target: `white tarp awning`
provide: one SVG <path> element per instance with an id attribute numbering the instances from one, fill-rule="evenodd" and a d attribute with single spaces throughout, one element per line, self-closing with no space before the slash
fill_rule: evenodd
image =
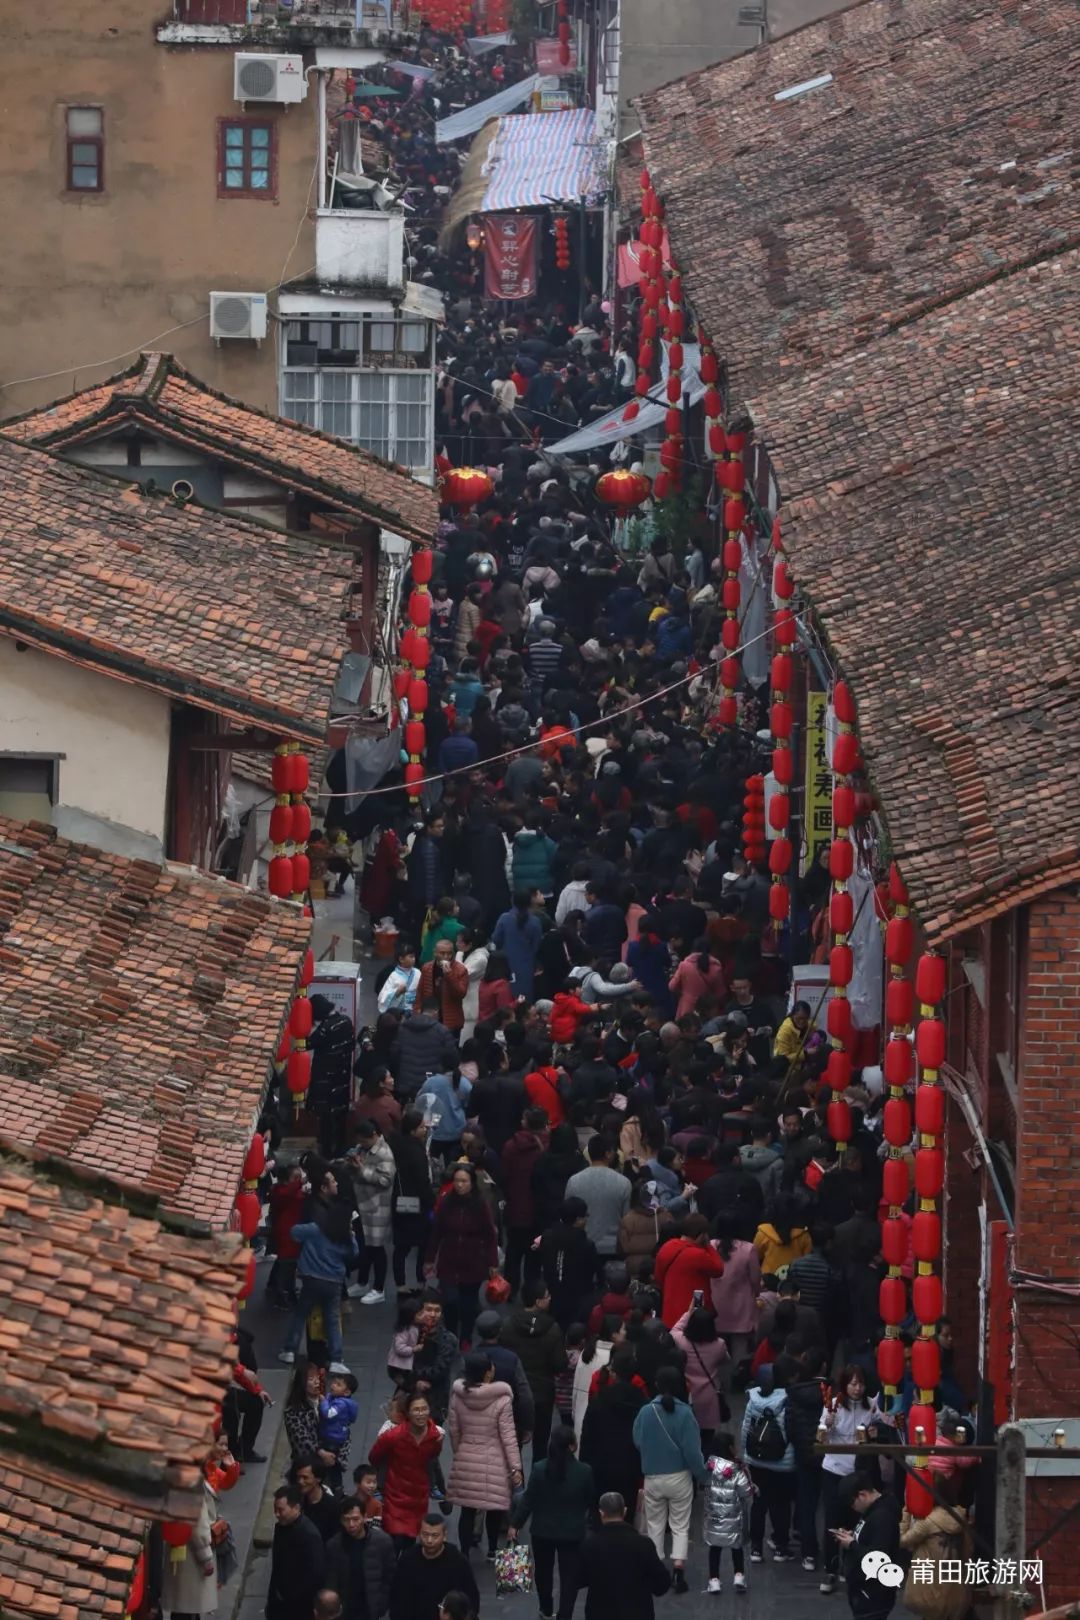
<path id="1" fill-rule="evenodd" d="M 420 63 L 407 62 L 399 60 L 394 60 L 385 65 L 390 69 L 407 75 L 412 78 L 426 81 L 432 79 L 438 70 Z"/>
<path id="2" fill-rule="evenodd" d="M 518 107 L 528 100 L 539 83 L 539 75 L 534 74 L 486 99 L 438 121 L 435 126 L 435 138 L 438 145 L 468 137 L 480 130 L 486 122 Z"/>
<path id="3" fill-rule="evenodd" d="M 545 447 L 545 455 L 569 455 L 616 443 L 638 435 L 663 422 L 668 406 L 665 387 L 668 370 L 667 352 L 665 347 L 661 364 L 661 377 L 640 405 L 639 413 L 630 421 L 625 420 L 626 403 L 621 404 L 610 412 L 558 442 Z M 688 343 L 684 348 L 684 391 L 692 405 L 699 403 L 707 389 L 700 377 L 700 346 Z"/>
<path id="4" fill-rule="evenodd" d="M 480 56 L 492 50 L 508 46 L 512 40 L 512 35 L 507 32 L 473 37 L 465 40 L 466 49 L 473 56 Z"/>

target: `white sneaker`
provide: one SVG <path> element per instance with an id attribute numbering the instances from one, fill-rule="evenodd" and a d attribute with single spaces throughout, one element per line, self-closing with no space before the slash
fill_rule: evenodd
<path id="1" fill-rule="evenodd" d="M 763 1553 L 758 1550 L 751 1550 L 750 1555 L 750 1559 L 751 1563 L 759 1564 L 763 1562 Z"/>
<path id="2" fill-rule="evenodd" d="M 342 1374 L 347 1374 L 351 1371 L 348 1366 L 342 1362 L 338 1361 L 334 1361 L 329 1364 L 328 1372 L 335 1375 Z"/>
<path id="3" fill-rule="evenodd" d="M 278 1353 L 277 1359 L 282 1363 L 288 1365 L 293 1365 L 295 1362 L 295 1352 L 288 1350 L 283 1350 Z"/>
<path id="4" fill-rule="evenodd" d="M 745 1574 L 740 1572 L 734 1575 L 733 1585 L 736 1592 L 745 1594 L 747 1590 L 747 1582 Z"/>
<path id="5" fill-rule="evenodd" d="M 358 1298 L 362 1299 L 368 1291 L 367 1284 L 353 1283 L 348 1286 L 346 1292 L 348 1298 Z"/>
<path id="6" fill-rule="evenodd" d="M 373 1288 L 362 1295 L 361 1300 L 361 1304 L 365 1306 L 370 1306 L 380 1304 L 385 1301 L 385 1292 L 376 1290 Z"/>
<path id="7" fill-rule="evenodd" d="M 809 1556 L 802 1557 L 801 1565 L 802 1569 L 807 1572 L 813 1572 L 816 1567 L 816 1562 L 814 1558 Z"/>
<path id="8" fill-rule="evenodd" d="M 722 1586 L 719 1577 L 711 1577 L 708 1581 L 706 1591 L 710 1594 L 720 1594 L 722 1590 Z"/>
<path id="9" fill-rule="evenodd" d="M 826 1574 L 821 1581 L 819 1585 L 819 1591 L 824 1595 L 830 1595 L 836 1592 L 837 1586 L 837 1577 Z"/>

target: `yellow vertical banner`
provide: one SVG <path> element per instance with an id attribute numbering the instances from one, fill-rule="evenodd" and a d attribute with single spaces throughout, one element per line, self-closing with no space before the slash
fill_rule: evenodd
<path id="1" fill-rule="evenodd" d="M 807 693 L 805 744 L 804 845 L 801 854 L 800 871 L 803 876 L 816 864 L 821 848 L 830 844 L 832 833 L 832 797 L 833 779 L 828 759 L 827 740 L 827 697 L 825 692 L 812 690 Z"/>

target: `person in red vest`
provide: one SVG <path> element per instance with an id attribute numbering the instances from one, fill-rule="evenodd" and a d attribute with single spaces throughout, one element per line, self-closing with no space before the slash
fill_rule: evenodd
<path id="1" fill-rule="evenodd" d="M 693 1214 L 682 1223 L 682 1235 L 668 1240 L 660 1249 L 656 1257 L 654 1279 L 662 1291 L 662 1319 L 669 1329 L 692 1307 L 694 1293 L 700 1289 L 708 1299 L 711 1280 L 723 1274 L 724 1262 L 709 1239 L 709 1223 L 703 1215 Z"/>

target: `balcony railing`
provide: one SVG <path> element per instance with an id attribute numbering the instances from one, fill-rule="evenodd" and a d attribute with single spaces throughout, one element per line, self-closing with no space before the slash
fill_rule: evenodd
<path id="1" fill-rule="evenodd" d="M 176 22 L 194 25 L 209 25 L 286 27 L 290 24 L 347 28 L 351 30 L 404 30 L 407 25 L 408 7 L 404 0 L 174 0 L 174 13 Z"/>

